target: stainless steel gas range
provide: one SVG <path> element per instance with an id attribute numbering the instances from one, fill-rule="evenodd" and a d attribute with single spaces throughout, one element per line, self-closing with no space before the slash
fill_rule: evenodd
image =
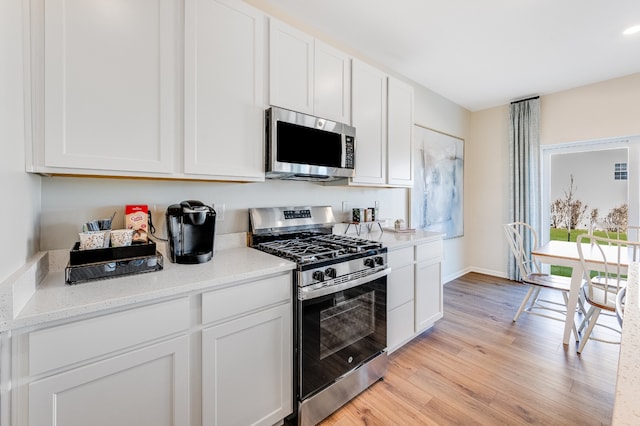
<path id="1" fill-rule="evenodd" d="M 331 206 L 310 207 L 253 208 L 249 210 L 251 247 L 294 261 L 297 265 L 293 277 L 294 292 L 298 295 L 294 305 L 294 414 L 287 422 L 301 425 L 315 425 L 386 374 L 387 369 L 386 318 L 386 298 L 387 276 L 390 271 L 387 264 L 387 249 L 381 243 L 333 233 L 335 221 Z"/>

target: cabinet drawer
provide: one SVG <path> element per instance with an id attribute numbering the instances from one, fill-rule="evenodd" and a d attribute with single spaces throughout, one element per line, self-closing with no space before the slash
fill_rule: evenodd
<path id="1" fill-rule="evenodd" d="M 399 268 L 403 266 L 411 264 L 413 261 L 413 247 L 407 247 L 405 248 L 387 252 L 388 265 L 393 269 Z"/>
<path id="2" fill-rule="evenodd" d="M 29 333 L 29 375 L 35 375 L 49 370 L 85 360 L 185 330 L 189 328 L 189 304 L 187 297 L 131 310 L 80 321 Z"/>
<path id="3" fill-rule="evenodd" d="M 400 268 L 392 269 L 391 273 L 388 278 L 387 295 L 387 310 L 389 311 L 406 302 L 413 300 L 414 296 L 414 269 L 412 264 Z"/>
<path id="4" fill-rule="evenodd" d="M 443 249 L 443 245 L 442 240 L 433 241 L 415 246 L 415 258 L 417 262 L 428 260 L 437 260 L 442 257 Z"/>
<path id="5" fill-rule="evenodd" d="M 266 279 L 204 293 L 202 297 L 202 320 L 204 324 L 221 320 L 225 318 L 232 317 L 278 303 L 291 301 L 292 281 L 291 274 L 287 274 Z"/>

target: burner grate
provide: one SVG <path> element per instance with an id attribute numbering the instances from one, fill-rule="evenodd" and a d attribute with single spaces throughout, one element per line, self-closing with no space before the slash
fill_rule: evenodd
<path id="1" fill-rule="evenodd" d="M 294 260 L 301 263 L 308 263 L 323 259 L 337 258 L 346 253 L 344 247 L 334 244 L 330 244 L 316 243 L 313 238 L 302 240 L 295 239 L 287 240 L 278 240 L 259 244 L 258 248 L 269 253 Z"/>

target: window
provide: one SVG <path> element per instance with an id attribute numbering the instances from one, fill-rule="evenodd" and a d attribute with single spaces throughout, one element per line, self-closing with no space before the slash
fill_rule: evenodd
<path id="1" fill-rule="evenodd" d="M 576 197 L 589 207 L 586 213 L 587 220 L 592 209 L 598 208 L 601 218 L 606 216 L 611 208 L 626 201 L 628 205 L 628 224 L 633 225 L 640 224 L 640 191 L 631 189 L 640 187 L 640 174 L 633 172 L 640 169 L 640 134 L 632 137 L 541 145 L 541 184 L 540 215 L 543 227 L 539 235 L 541 244 L 547 242 L 550 236 L 546 229 L 551 229 L 551 205 L 557 198 L 562 197 L 572 174 L 576 180 L 577 192 Z M 626 180 L 611 180 L 612 165 L 615 171 L 624 172 L 620 178 Z M 594 154 L 596 159 L 591 158 Z"/>
<path id="2" fill-rule="evenodd" d="M 627 163 L 615 163 L 614 178 L 616 180 L 627 180 L 628 176 L 627 171 Z"/>

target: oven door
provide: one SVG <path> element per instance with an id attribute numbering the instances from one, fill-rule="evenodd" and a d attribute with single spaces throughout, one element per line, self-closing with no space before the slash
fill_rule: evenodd
<path id="1" fill-rule="evenodd" d="M 299 369 L 298 398 L 302 400 L 331 384 L 345 374 L 386 349 L 387 336 L 386 321 L 387 277 L 385 275 L 354 287 L 310 299 L 298 301 L 299 329 L 298 343 Z"/>

